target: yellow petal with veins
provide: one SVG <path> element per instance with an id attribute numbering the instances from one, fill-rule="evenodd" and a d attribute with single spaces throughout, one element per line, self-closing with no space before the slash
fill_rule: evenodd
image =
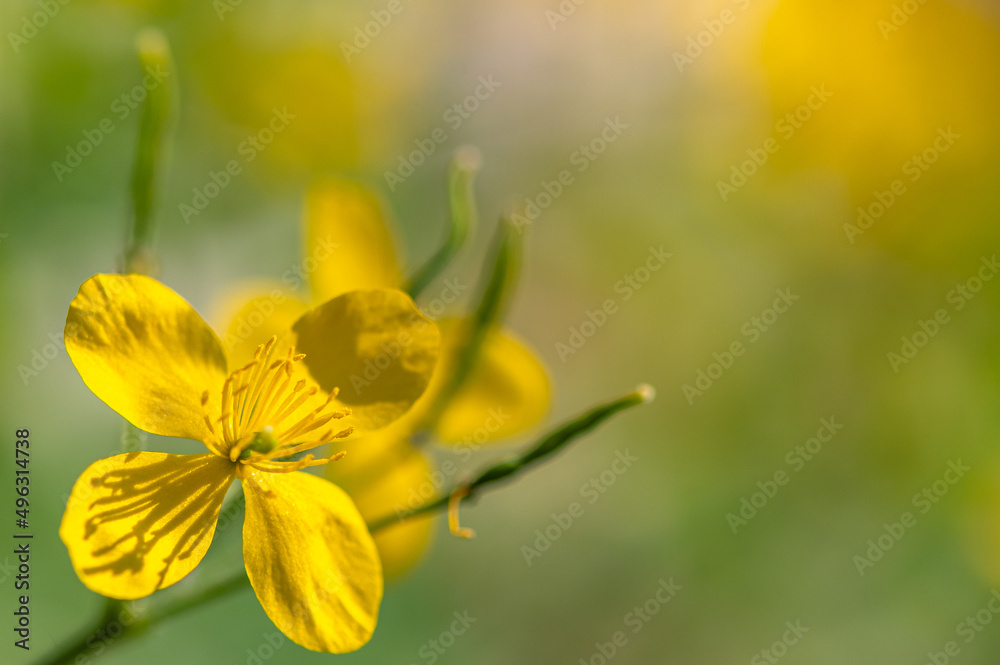
<path id="1" fill-rule="evenodd" d="M 375 627 L 383 589 L 382 573 L 377 551 L 363 519 L 347 494 L 332 483 L 306 473 L 270 474 L 248 469 L 243 480 L 246 508 L 243 536 L 244 557 L 249 579 L 264 610 L 280 631 L 302 646 L 315 651 L 342 653 L 357 650 L 370 639 Z"/>
<path id="2" fill-rule="evenodd" d="M 302 371 L 325 392 L 340 388 L 336 404 L 351 408 L 351 415 L 341 421 L 344 426 L 354 426 L 359 434 L 383 428 L 404 414 L 423 394 L 434 371 L 440 344 L 440 334 L 436 325 L 420 313 L 408 295 L 398 290 L 382 289 L 347 293 L 316 307 L 302 316 L 279 342 L 276 352 L 279 357 L 283 350 L 294 344 L 296 353 L 306 354 L 302 362 L 296 364 L 296 371 Z M 290 417 L 293 421 L 301 414 Z"/>
<path id="3" fill-rule="evenodd" d="M 218 338 L 192 307 L 177 294 L 155 280 L 141 275 L 97 275 L 84 282 L 70 306 L 64 330 L 64 340 L 68 354 L 89 389 L 98 397 L 138 428 L 155 434 L 200 440 L 209 436 L 200 399 L 205 389 L 210 391 L 209 412 L 218 413 L 221 387 L 227 374 L 227 360 Z"/>
<path id="4" fill-rule="evenodd" d="M 118 599 L 137 599 L 174 584 L 196 567 L 211 544 L 223 499 L 234 477 L 234 465 L 214 454 L 181 455 L 147 452 L 134 452 L 100 460 L 86 469 L 76 482 L 66 506 L 59 533 L 69 552 L 73 567 L 86 586 L 99 594 Z"/>

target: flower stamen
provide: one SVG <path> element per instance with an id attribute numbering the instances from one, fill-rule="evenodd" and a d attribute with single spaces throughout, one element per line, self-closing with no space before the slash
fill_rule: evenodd
<path id="1" fill-rule="evenodd" d="M 291 347 L 284 358 L 271 360 L 278 337 L 272 336 L 268 342 L 257 348 L 252 361 L 232 372 L 222 386 L 221 416 L 213 420 L 208 411 L 210 392 L 205 390 L 201 398 L 204 420 L 211 436 L 205 442 L 209 450 L 242 466 L 248 465 L 265 472 L 289 472 L 342 459 L 344 452 L 329 458 L 316 458 L 311 453 L 298 460 L 284 459 L 348 436 L 353 433 L 354 428 L 322 430 L 325 426 L 350 414 L 350 409 L 333 410 L 339 390 L 335 388 L 314 408 L 294 422 L 284 423 L 320 393 L 318 386 L 310 385 L 306 378 L 297 378 L 293 366 L 305 358 L 305 354 L 298 353 Z M 303 441 L 307 434 L 315 438 Z M 315 437 L 316 431 L 322 431 L 322 436 Z"/>
<path id="2" fill-rule="evenodd" d="M 471 529 L 461 527 L 459 521 L 459 507 L 462 500 L 471 495 L 471 487 L 467 484 L 462 484 L 449 496 L 448 507 L 448 519 L 449 529 L 452 535 L 466 539 L 470 539 L 475 537 L 475 531 Z"/>

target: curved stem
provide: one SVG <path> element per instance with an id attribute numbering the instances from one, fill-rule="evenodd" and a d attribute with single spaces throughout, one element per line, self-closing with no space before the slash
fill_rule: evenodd
<path id="1" fill-rule="evenodd" d="M 423 430 L 433 431 L 448 405 L 463 386 L 472 373 L 486 340 L 503 319 L 512 300 L 519 276 L 523 249 L 520 235 L 514 233 L 514 227 L 508 218 L 501 218 L 495 237 L 495 258 L 492 263 L 485 267 L 477 289 L 479 293 L 476 309 L 470 318 L 460 322 L 459 341 L 454 366 L 430 407 L 421 424 Z"/>
<path id="2" fill-rule="evenodd" d="M 479 168 L 481 159 L 477 150 L 469 145 L 456 151 L 450 168 L 448 182 L 448 193 L 450 217 L 450 227 L 444 243 L 432 256 L 410 279 L 405 289 L 414 299 L 444 270 L 461 248 L 476 225 L 477 217 L 473 187 L 473 179 Z"/>

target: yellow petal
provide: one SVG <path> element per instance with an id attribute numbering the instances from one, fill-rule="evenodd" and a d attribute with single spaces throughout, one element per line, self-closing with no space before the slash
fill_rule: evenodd
<path id="1" fill-rule="evenodd" d="M 434 489 L 431 466 L 424 456 L 414 451 L 364 491 L 357 494 L 355 500 L 366 519 L 380 519 L 399 510 L 422 505 L 421 492 Z M 395 579 L 405 574 L 415 566 L 426 552 L 430 543 L 434 522 L 428 515 L 405 520 L 379 530 L 374 536 L 375 543 L 381 556 L 386 579 Z"/>
<path id="2" fill-rule="evenodd" d="M 225 330 L 222 340 L 232 367 L 240 367 L 251 361 L 258 346 L 265 343 L 274 335 L 282 335 L 310 307 L 305 303 L 287 294 L 287 290 L 276 286 L 269 289 L 262 289 L 251 292 L 247 289 L 242 289 L 231 294 L 223 306 L 224 315 L 219 317 L 226 325 L 219 330 Z"/>
<path id="3" fill-rule="evenodd" d="M 374 194 L 358 184 L 342 180 L 329 179 L 316 183 L 309 191 L 306 202 L 304 270 L 308 271 L 311 265 L 315 265 L 309 276 L 315 302 L 321 302 L 350 291 L 377 288 L 398 288 L 402 281 L 393 244 L 380 203 Z"/>
<path id="4" fill-rule="evenodd" d="M 530 349 L 507 331 L 498 330 L 489 334 L 484 343 L 479 357 L 468 379 L 447 407 L 436 426 L 436 432 L 443 442 L 474 447 L 478 445 L 518 434 L 537 424 L 547 413 L 550 401 L 550 383 L 546 370 Z M 445 338 L 446 354 L 453 357 L 462 326 L 453 322 L 442 322 L 441 327 Z M 450 372 L 449 363 L 442 363 L 441 372 Z M 428 393 L 436 389 L 439 376 L 435 376 L 434 384 Z"/>
<path id="5" fill-rule="evenodd" d="M 234 477 L 232 463 L 213 454 L 193 455 L 174 455 L 150 452 L 135 452 L 100 460 L 86 469 L 76 482 L 66 506 L 59 533 L 68 550 L 75 571 L 87 587 L 102 595 L 119 599 L 141 598 L 177 582 L 195 568 L 211 544 L 223 499 Z"/>
<path id="6" fill-rule="evenodd" d="M 352 437 L 342 442 L 334 442 L 332 451 L 344 450 L 348 454 L 341 460 L 326 466 L 327 478 L 340 486 L 349 493 L 365 520 L 370 523 L 420 505 L 435 496 L 440 488 L 434 482 L 436 477 L 426 457 L 410 445 L 409 439 L 412 429 L 410 413 L 386 428 L 356 439 Z M 394 579 L 409 571 L 420 559 L 429 545 L 433 524 L 431 519 L 419 518 L 397 523 L 382 529 L 373 535 L 380 555 L 386 579 Z"/>
<path id="7" fill-rule="evenodd" d="M 174 292 L 153 279 L 139 275 L 97 275 L 84 282 L 70 306 L 64 332 L 67 352 L 88 388 L 108 405 L 137 427 L 155 434 L 202 440 L 208 435 L 200 399 L 205 389 L 210 391 L 209 412 L 218 414 L 221 388 L 227 373 L 226 357 L 218 338 L 190 305 Z"/>
<path id="8" fill-rule="evenodd" d="M 281 345 L 294 344 L 297 352 L 305 354 L 305 359 L 299 364 L 324 391 L 329 392 L 335 387 L 341 389 L 337 403 L 351 408 L 353 414 L 341 422 L 357 427 L 359 433 L 382 428 L 403 415 L 423 393 L 434 371 L 440 344 L 440 334 L 436 325 L 420 313 L 408 295 L 396 289 L 349 292 L 317 307 L 303 315 L 282 340 Z"/>
<path id="9" fill-rule="evenodd" d="M 264 610 L 277 627 L 294 642 L 314 651 L 344 653 L 358 649 L 370 639 L 375 627 L 383 588 L 382 573 L 377 551 L 363 519 L 346 493 L 330 482 L 302 472 L 270 474 L 248 468 L 243 484 L 246 500 L 246 513 L 243 535 L 244 557 L 249 579 Z"/>

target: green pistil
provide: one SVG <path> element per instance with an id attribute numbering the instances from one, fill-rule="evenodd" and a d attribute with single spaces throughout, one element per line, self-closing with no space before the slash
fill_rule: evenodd
<path id="1" fill-rule="evenodd" d="M 250 457 L 252 451 L 264 454 L 269 453 L 276 449 L 279 443 L 273 432 L 272 427 L 266 427 L 264 431 L 255 433 L 254 439 L 251 442 L 242 452 L 240 456 L 241 459 L 246 459 Z"/>

